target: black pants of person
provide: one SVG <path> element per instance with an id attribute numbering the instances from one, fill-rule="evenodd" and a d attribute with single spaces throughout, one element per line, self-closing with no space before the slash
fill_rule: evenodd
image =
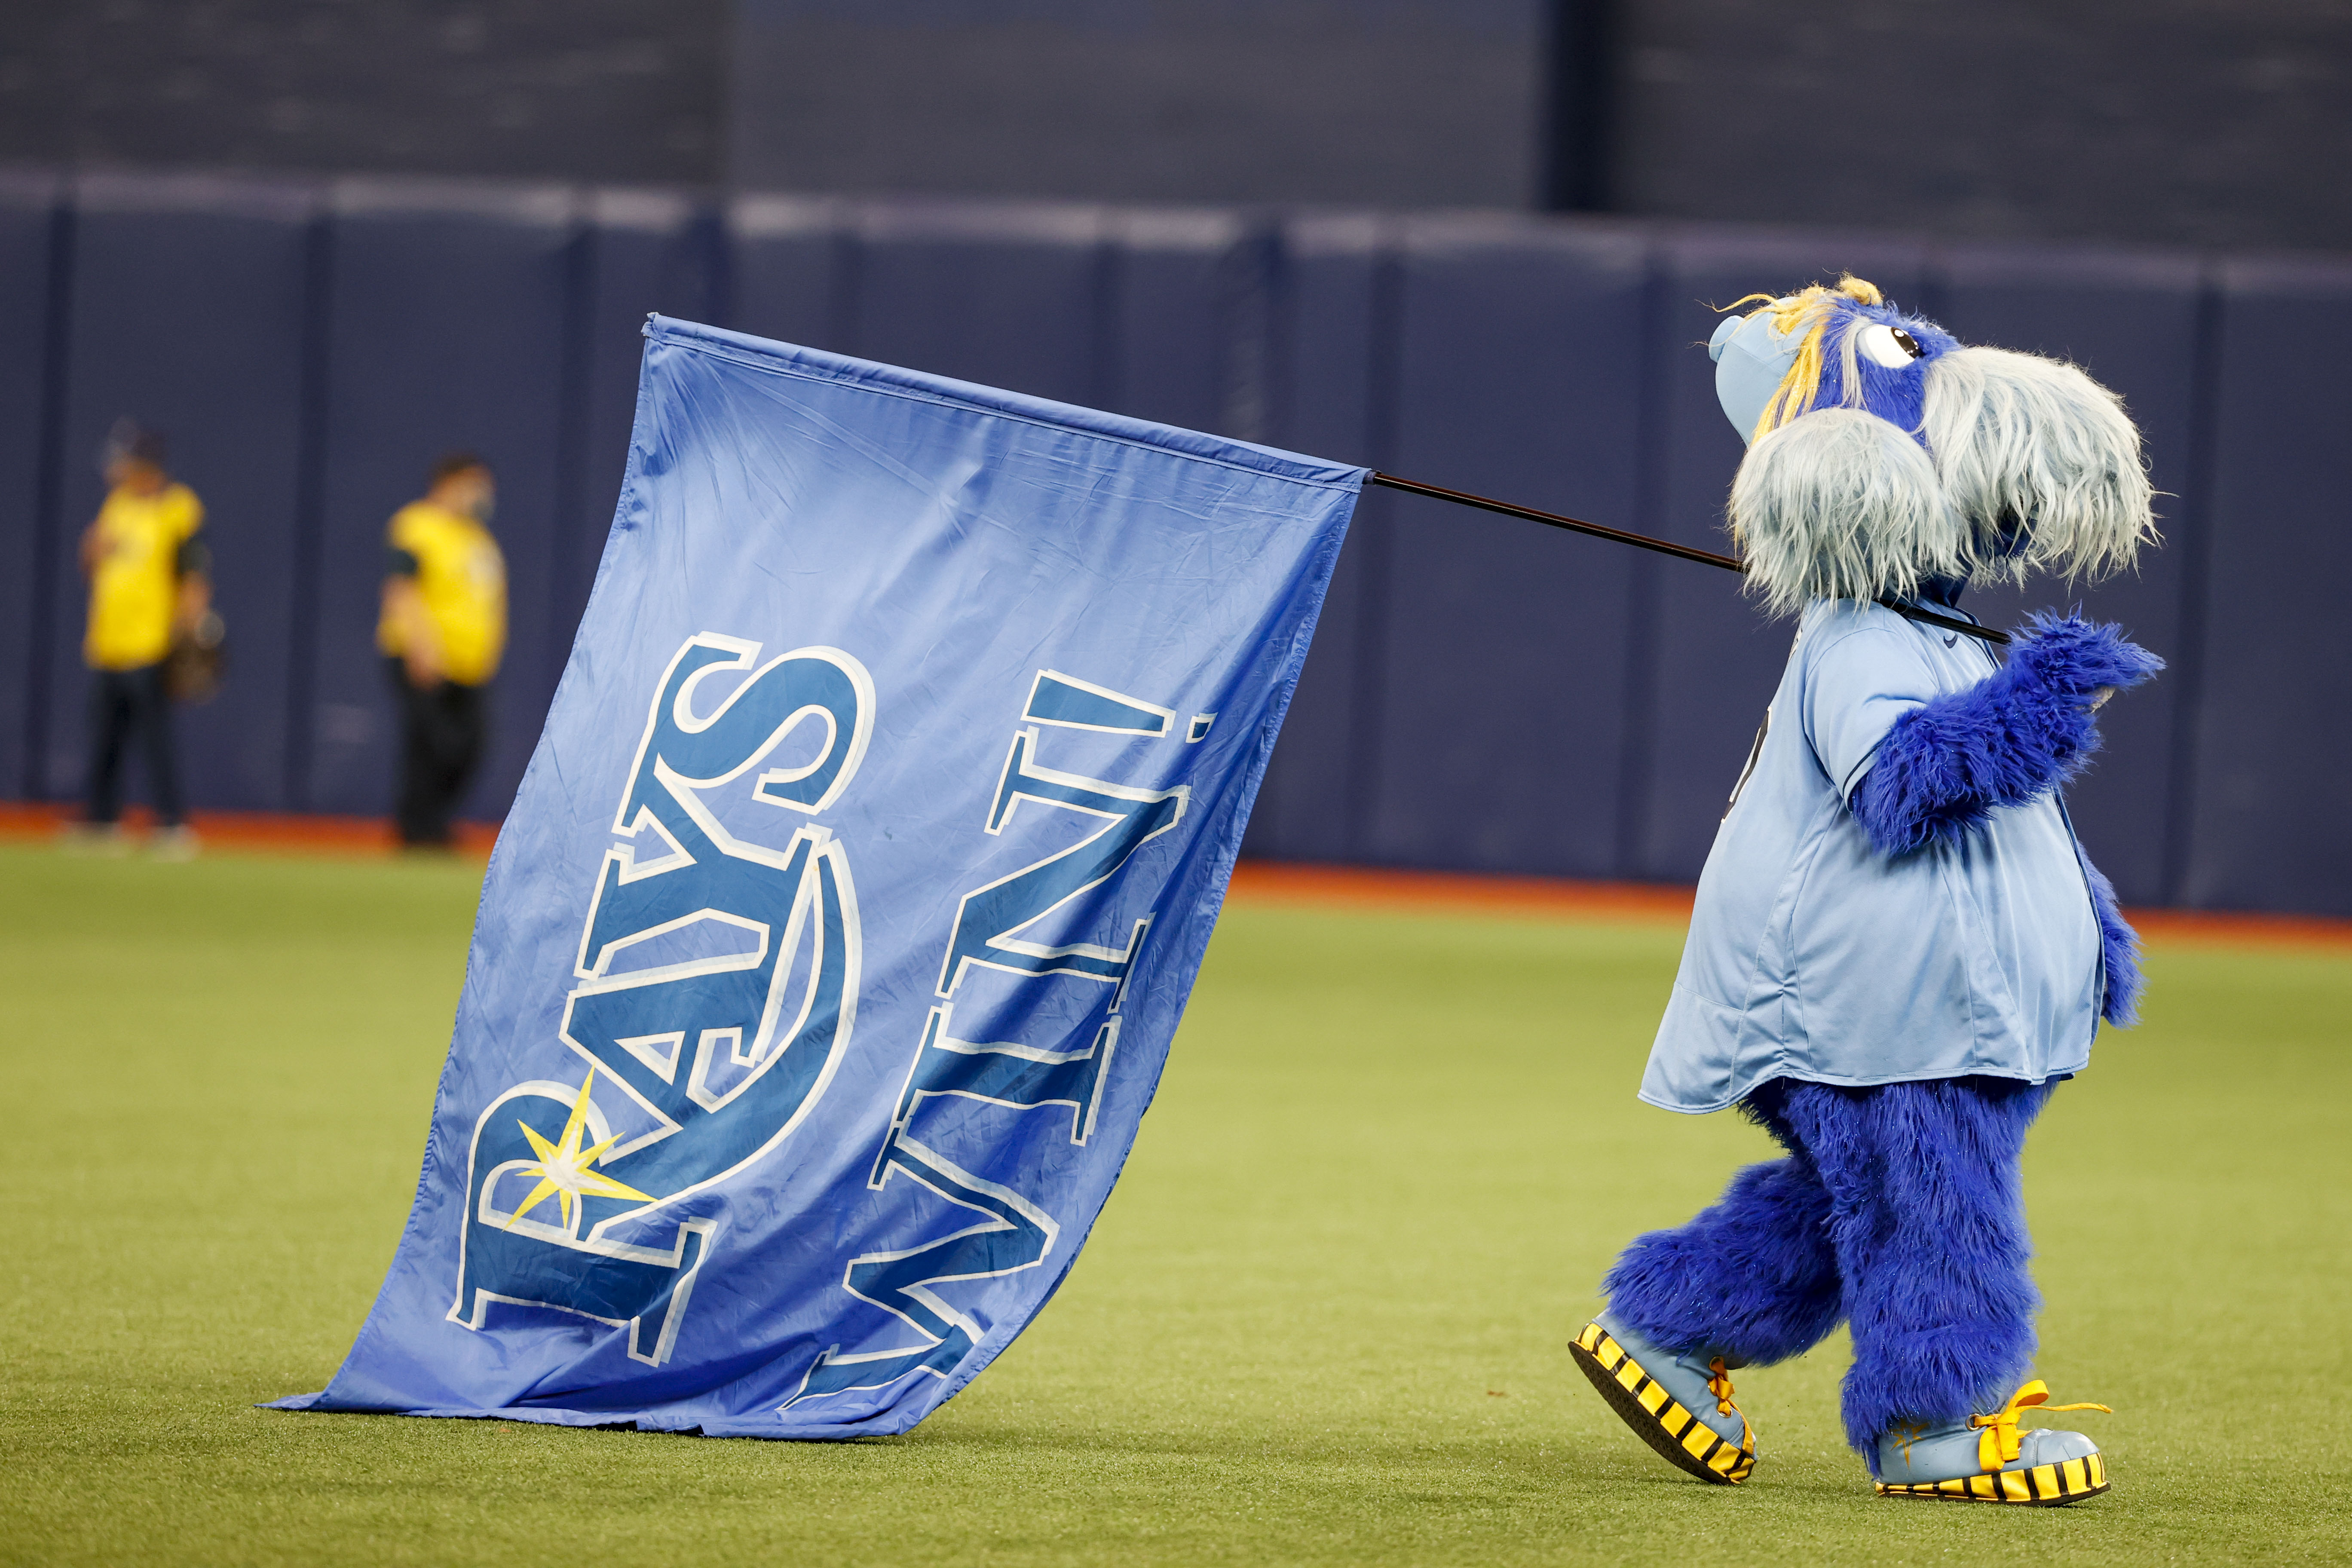
<path id="1" fill-rule="evenodd" d="M 120 818 L 124 753 L 134 739 L 142 750 L 154 808 L 163 826 L 177 826 L 184 817 L 171 727 L 171 705 L 164 684 L 164 667 L 160 663 L 133 669 L 95 671 L 89 724 L 91 752 L 87 781 L 87 818 L 94 824 L 112 824 Z"/>
<path id="2" fill-rule="evenodd" d="M 445 680 L 427 689 L 411 684 L 402 659 L 388 658 L 387 667 L 400 702 L 403 725 L 402 778 L 396 815 L 400 839 L 410 846 L 445 846 L 450 841 L 450 822 L 480 760 L 488 727 L 485 689 Z"/>

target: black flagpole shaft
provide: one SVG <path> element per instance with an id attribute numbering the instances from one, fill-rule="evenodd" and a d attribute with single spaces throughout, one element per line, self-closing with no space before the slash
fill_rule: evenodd
<path id="1" fill-rule="evenodd" d="M 1739 560 L 1636 533 L 1622 531 L 1487 498 L 1373 471 L 1369 478 L 1372 484 L 1507 515 L 1744 574 L 1745 566 Z"/>
<path id="2" fill-rule="evenodd" d="M 1368 476 L 1371 484 L 1536 522 L 1743 574 L 1746 564 L 1738 559 L 1523 506 L 1374 471 Z M 2011 639 L 2003 632 L 1884 597 L 1876 602 L 1907 618 L 2004 646 Z"/>

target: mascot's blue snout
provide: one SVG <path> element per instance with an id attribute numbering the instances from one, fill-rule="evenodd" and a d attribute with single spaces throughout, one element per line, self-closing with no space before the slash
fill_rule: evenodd
<path id="1" fill-rule="evenodd" d="M 1791 393 L 1801 401 L 1777 411 L 1776 424 L 1822 406 L 1855 406 L 1912 431 L 1919 426 L 1927 366 L 1958 343 L 1938 325 L 1854 294 L 1819 289 L 1772 300 L 1750 316 L 1727 316 L 1711 338 L 1707 352 L 1716 363 L 1718 400 L 1735 429 L 1751 444 L 1810 342 L 1817 342 L 1826 363 Z"/>

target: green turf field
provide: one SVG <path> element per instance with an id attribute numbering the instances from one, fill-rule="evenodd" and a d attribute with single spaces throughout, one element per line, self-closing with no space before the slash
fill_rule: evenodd
<path id="1" fill-rule="evenodd" d="M 217 857 L 191 866 L 79 860 L 28 847 L 0 848 L 0 1011 L 10 1034 L 0 1189 L 11 1218 L 0 1363 L 0 1560 L 12 1563 L 831 1563 L 2312 1562 L 2352 1559 L 2352 1426 L 2342 1414 L 2352 1285 L 2352 957 L 2160 946 L 2146 1027 L 2105 1041 L 2093 1073 L 2059 1095 L 2032 1143 L 2029 1181 L 2048 1307 L 2042 1368 L 2058 1398 L 2115 1405 L 2084 1419 L 2108 1452 L 2117 1489 L 2066 1510 L 1877 1500 L 1836 1434 L 1841 1345 L 1739 1381 L 1762 1437 L 1756 1478 L 1741 1489 L 1701 1486 L 1652 1456 L 1574 1373 L 1565 1351 L 1608 1257 L 1634 1229 L 1681 1220 L 1765 1141 L 1730 1116 L 1685 1120 L 1631 1098 L 1680 937 L 1664 926 L 1236 910 L 1224 921 L 1129 1173 L 1067 1285 L 1025 1338 L 910 1436 L 832 1447 L 255 1410 L 253 1402 L 322 1386 L 367 1308 L 407 1206 L 463 961 L 478 872 L 463 865 Z"/>

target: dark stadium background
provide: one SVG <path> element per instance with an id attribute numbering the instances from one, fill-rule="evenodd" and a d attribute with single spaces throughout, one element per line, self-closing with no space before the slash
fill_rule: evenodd
<path id="1" fill-rule="evenodd" d="M 2352 17 L 2320 2 L 1769 5 L 1725 0 L 868 0 L 441 5 L 19 1 L 0 23 L 0 798 L 68 799 L 81 769 L 80 613 L 69 542 L 98 502 L 95 448 L 118 415 L 161 426 L 206 504 L 236 663 L 227 690 L 181 725 L 197 806 L 379 815 L 390 803 L 392 721 L 369 638 L 383 521 L 443 447 L 478 447 L 497 463 L 516 601 L 498 752 L 472 810 L 494 817 L 513 792 L 584 600 L 624 460 L 640 319 L 651 310 L 1318 453 L 1704 544 L 1738 454 L 1697 352 L 1713 303 L 1850 268 L 1974 340 L 2071 356 L 2126 395 L 2149 439 L 2168 544 L 2135 577 L 2084 595 L 2173 662 L 2166 679 L 2110 710 L 2108 755 L 2073 797 L 2086 843 L 2129 901 L 2352 914 L 2352 827 L 2345 813 L 2352 673 L 2339 626 L 2345 434 L 2352 420 Z M 1265 857 L 1671 881 L 1694 876 L 1786 646 L 1715 574 L 1427 502 L 1367 497 L 1252 833 Z"/>

